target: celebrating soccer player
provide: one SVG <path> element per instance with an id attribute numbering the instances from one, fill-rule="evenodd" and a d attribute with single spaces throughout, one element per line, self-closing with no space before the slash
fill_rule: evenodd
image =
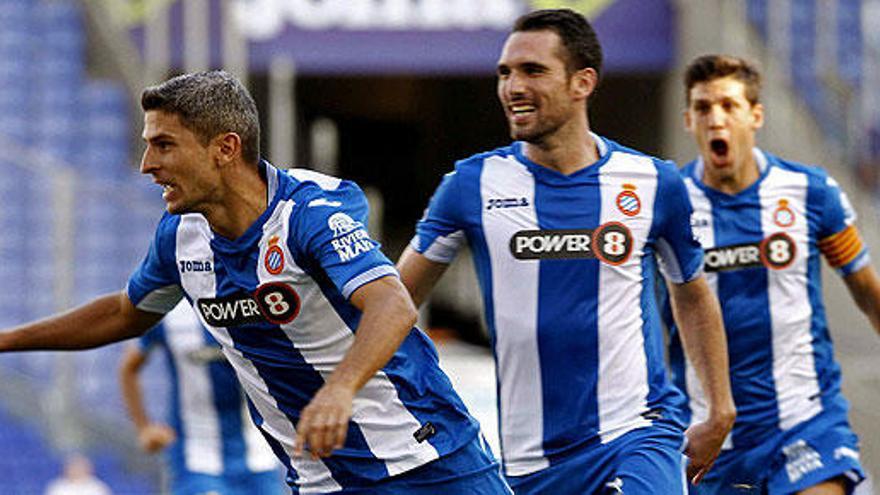
<path id="1" fill-rule="evenodd" d="M 682 494 L 686 487 L 683 470 L 684 428 L 680 418 L 681 395 L 668 380 L 663 355 L 662 331 L 654 295 L 656 255 L 662 260 L 686 343 L 709 400 L 709 415 L 687 432 L 691 478 L 698 480 L 711 465 L 736 415 L 729 388 L 726 350 L 718 305 L 702 275 L 702 254 L 689 225 L 691 210 L 685 187 L 674 165 L 633 151 L 590 131 L 586 103 L 598 85 L 603 52 L 592 28 L 582 15 L 566 9 L 536 11 L 518 19 L 504 46 L 497 65 L 498 91 L 514 144 L 463 160 L 443 179 L 398 266 L 403 281 L 418 304 L 423 300 L 466 240 L 473 253 L 496 357 L 502 454 L 506 477 L 517 494 Z"/>
<path id="2" fill-rule="evenodd" d="M 140 169 L 162 187 L 168 213 L 160 221 L 149 252 L 123 292 L 104 296 L 69 312 L 0 334 L 0 351 L 36 349 L 82 349 L 137 336 L 153 326 L 184 297 L 190 301 L 234 368 L 251 402 L 253 419 L 288 470 L 288 481 L 295 493 L 482 494 L 510 493 L 491 454 L 486 449 L 478 428 L 438 365 L 436 352 L 427 336 L 413 326 L 417 313 L 394 268 L 366 231 L 367 202 L 356 184 L 305 170 L 282 171 L 259 158 L 259 125 L 255 103 L 241 83 L 222 71 L 181 75 L 142 92 L 145 150 Z"/>
<path id="3" fill-rule="evenodd" d="M 686 126 L 698 145 L 700 156 L 682 170 L 694 209 L 693 228 L 704 248 L 706 278 L 721 302 L 728 341 L 732 388 L 738 411 L 736 424 L 714 468 L 693 493 L 706 494 L 735 494 L 748 493 L 833 495 L 847 493 L 865 476 L 859 463 L 857 439 L 847 422 L 847 404 L 840 391 L 840 370 L 833 356 L 822 300 L 820 254 L 843 278 L 858 306 L 868 316 L 876 329 L 880 329 L 880 284 L 854 224 L 855 213 L 840 186 L 822 169 L 787 161 L 755 147 L 755 134 L 764 122 L 764 106 L 760 103 L 761 75 L 751 63 L 733 56 L 711 55 L 696 58 L 684 74 L 687 95 Z M 693 386 L 691 367 L 677 352 L 672 352 L 676 382 L 689 393 L 692 418 L 701 418 L 705 413 L 701 392 Z"/>

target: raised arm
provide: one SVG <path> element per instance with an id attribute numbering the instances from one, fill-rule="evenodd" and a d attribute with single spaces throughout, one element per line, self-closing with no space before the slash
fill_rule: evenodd
<path id="1" fill-rule="evenodd" d="M 422 305 L 437 282 L 447 268 L 447 264 L 432 261 L 415 251 L 411 247 L 407 247 L 397 262 L 397 268 L 400 274 L 401 280 L 418 308 Z"/>
<path id="2" fill-rule="evenodd" d="M 733 427 L 736 414 L 730 386 L 727 346 L 720 309 L 717 300 L 702 276 L 690 282 L 681 284 L 669 283 L 673 314 L 679 328 L 685 351 L 696 372 L 708 401 L 709 415 L 704 422 L 692 425 L 687 431 L 688 443 L 687 454 L 690 458 L 688 476 L 694 484 L 698 483 L 713 464 L 727 435 Z"/>
<path id="3" fill-rule="evenodd" d="M 314 457 L 327 457 L 336 449 L 342 447 L 346 437 L 354 396 L 378 370 L 388 362 L 415 324 L 417 313 L 405 288 L 397 277 L 385 276 L 361 286 L 351 295 L 351 302 L 362 312 L 353 343 L 343 359 L 311 401 L 303 410 L 297 426 L 296 454 L 301 456 L 307 447 Z"/>
<path id="4" fill-rule="evenodd" d="M 872 265 L 869 264 L 843 278 L 853 299 L 861 311 L 867 316 L 876 332 L 880 333 L 880 279 L 877 274 Z"/>
<path id="5" fill-rule="evenodd" d="M 119 376 L 122 395 L 129 417 L 134 425 L 136 430 L 141 448 L 148 453 L 155 453 L 163 449 L 172 443 L 176 437 L 173 429 L 166 424 L 153 422 L 149 419 L 146 409 L 143 404 L 143 395 L 139 375 L 148 358 L 148 354 L 135 345 L 131 345 L 126 350 L 120 363 Z"/>
<path id="6" fill-rule="evenodd" d="M 138 310 L 123 291 L 103 296 L 72 310 L 31 323 L 16 327 L 6 332 L 0 333 L 0 352 L 35 350 L 68 350 L 89 349 L 140 335 L 159 321 L 163 315 Z"/>

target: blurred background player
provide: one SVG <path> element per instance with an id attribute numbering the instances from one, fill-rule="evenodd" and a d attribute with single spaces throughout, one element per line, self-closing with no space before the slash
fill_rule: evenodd
<path id="1" fill-rule="evenodd" d="M 234 371 L 224 357 L 220 347 L 198 320 L 191 307 L 186 302 L 182 302 L 157 325 L 126 350 L 120 366 L 120 382 L 123 396 L 131 419 L 137 431 L 139 444 L 148 454 L 168 449 L 165 456 L 166 484 L 170 495 L 194 495 L 211 492 L 220 495 L 280 495 L 286 492 L 278 463 L 267 442 L 253 425 L 247 410 L 247 404 Z M 169 424 L 153 421 L 149 418 L 139 380 L 139 374 L 155 349 L 165 354 L 172 395 L 170 399 Z"/>
<path id="2" fill-rule="evenodd" d="M 689 228 L 690 207 L 685 189 L 674 165 L 639 153 L 590 132 L 586 103 L 598 86 L 603 54 L 593 28 L 582 15 L 565 9 L 534 11 L 518 18 L 497 62 L 498 95 L 508 120 L 513 145 L 462 160 L 445 176 L 398 265 L 404 283 L 419 305 L 467 239 L 474 255 L 497 360 L 500 429 L 503 461 L 508 480 L 517 494 L 583 494 L 618 490 L 628 494 L 682 493 L 685 487 L 683 463 L 684 429 L 679 417 L 680 395 L 666 378 L 658 313 L 653 298 L 655 254 L 661 254 L 673 286 L 676 309 L 709 398 L 711 414 L 688 432 L 689 475 L 698 481 L 711 464 L 733 422 L 734 408 L 727 379 L 726 347 L 717 304 L 702 277 L 702 253 Z"/>
<path id="3" fill-rule="evenodd" d="M 686 127 L 696 141 L 700 155 L 682 170 L 695 211 L 693 217 L 694 231 L 705 250 L 705 275 L 721 303 L 728 340 L 732 387 L 738 411 L 734 429 L 712 471 L 693 492 L 701 494 L 802 493 L 827 495 L 849 493 L 863 478 L 858 441 L 847 420 L 848 403 L 841 394 L 840 369 L 834 358 L 825 313 L 820 275 L 821 255 L 841 275 L 858 307 L 864 312 L 875 329 L 880 330 L 880 284 L 854 223 L 856 216 L 845 193 L 823 169 L 787 161 L 756 147 L 755 134 L 764 124 L 764 106 L 760 103 L 761 75 L 755 66 L 743 59 L 725 55 L 706 55 L 693 60 L 684 75 L 688 106 L 684 114 Z M 679 349 L 672 348 L 675 381 L 690 395 L 692 420 L 700 420 L 705 413 L 703 398 Z"/>
<path id="4" fill-rule="evenodd" d="M 84 455 L 76 453 L 69 456 L 65 461 L 63 475 L 52 481 L 46 488 L 44 495 L 113 495 L 108 485 L 96 476 L 90 459 Z"/>

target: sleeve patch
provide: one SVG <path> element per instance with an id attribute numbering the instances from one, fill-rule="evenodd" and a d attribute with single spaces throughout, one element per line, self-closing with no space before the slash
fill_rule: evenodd
<path id="1" fill-rule="evenodd" d="M 841 231 L 828 237 L 819 241 L 819 247 L 832 268 L 839 268 L 844 266 L 855 260 L 864 248 L 862 240 L 855 226 L 851 225 Z"/>

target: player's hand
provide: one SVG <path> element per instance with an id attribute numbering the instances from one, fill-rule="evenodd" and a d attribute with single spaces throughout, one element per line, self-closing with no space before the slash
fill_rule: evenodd
<path id="1" fill-rule="evenodd" d="M 712 466 L 718 455 L 725 439 L 733 426 L 735 415 L 731 414 L 719 419 L 712 419 L 692 425 L 685 433 L 688 441 L 685 453 L 689 458 L 687 473 L 688 478 L 695 486 L 699 483 Z"/>
<path id="2" fill-rule="evenodd" d="M 172 443 L 176 440 L 176 435 L 173 429 L 169 425 L 158 423 L 150 423 L 138 432 L 138 440 L 141 447 L 146 453 L 155 453 L 160 451 Z"/>
<path id="3" fill-rule="evenodd" d="M 307 449 L 313 458 L 326 457 L 330 456 L 333 450 L 342 448 L 346 438 L 355 392 L 346 387 L 327 383 L 321 388 L 306 407 L 302 411 L 301 416 L 296 427 L 296 439 L 294 455 L 302 456 Z"/>

